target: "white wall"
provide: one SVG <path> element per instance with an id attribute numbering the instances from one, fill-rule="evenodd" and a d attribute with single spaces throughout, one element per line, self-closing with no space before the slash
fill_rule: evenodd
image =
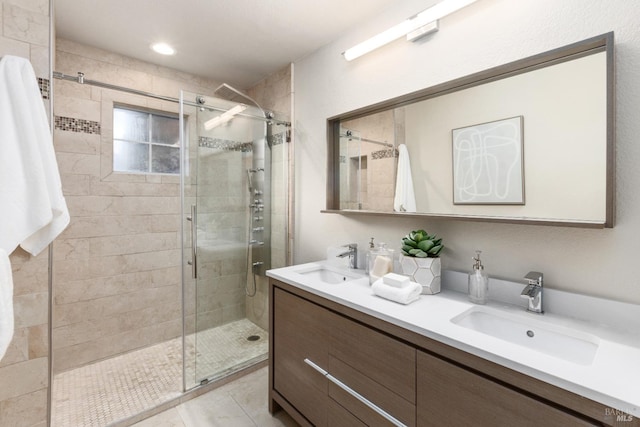
<path id="1" fill-rule="evenodd" d="M 295 263 L 324 258 L 326 246 L 356 241 L 363 250 L 371 236 L 397 247 L 400 238 L 412 229 L 424 228 L 443 237 L 446 248 L 442 255 L 444 268 L 468 271 L 475 248 L 483 251 L 483 259 L 489 275 L 518 281 L 530 270 L 543 271 L 549 287 L 640 303 L 640 278 L 636 267 L 640 253 L 640 199 L 637 188 L 640 184 L 640 143 L 640 73 L 640 10 L 636 0 L 482 0 L 440 21 L 440 31 L 425 41 L 412 43 L 400 40 L 351 62 L 345 61 L 340 54 L 345 49 L 431 5 L 434 1 L 407 0 L 396 2 L 392 8 L 371 22 L 359 22 L 351 33 L 296 63 L 295 97 L 296 139 L 296 207 Z M 325 206 L 326 170 L 326 118 L 370 104 L 601 34 L 615 31 L 617 96 L 617 212 L 615 228 L 602 230 L 541 226 L 514 225 L 445 220 L 346 216 L 319 213 Z"/>

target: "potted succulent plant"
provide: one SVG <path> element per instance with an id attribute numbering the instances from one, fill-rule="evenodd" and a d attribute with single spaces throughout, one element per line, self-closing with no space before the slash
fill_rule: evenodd
<path id="1" fill-rule="evenodd" d="M 403 238 L 399 262 L 402 270 L 403 274 L 408 276 L 414 281 L 422 285 L 422 294 L 435 294 L 440 292 L 441 261 L 439 255 L 443 248 L 442 238 L 438 238 L 435 234 L 430 235 L 424 230 L 412 231 Z"/>

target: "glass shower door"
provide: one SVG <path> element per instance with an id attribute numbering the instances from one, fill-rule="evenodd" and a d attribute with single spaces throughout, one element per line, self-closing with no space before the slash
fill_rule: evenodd
<path id="1" fill-rule="evenodd" d="M 265 123 L 261 116 L 261 111 L 256 108 L 216 98 L 183 93 L 183 107 L 188 121 L 187 144 L 183 144 L 183 262 L 185 314 L 185 387 L 189 388 L 236 371 L 252 361 L 256 356 L 245 352 L 247 330 L 253 326 L 246 318 L 246 298 L 247 272 L 251 270 L 250 247 L 264 237 L 253 235 L 261 231 L 259 227 L 252 227 L 253 214 L 257 212 L 265 219 L 263 193 L 254 198 L 254 189 L 264 178 L 264 166 L 257 167 L 255 158 L 262 155 L 265 138 Z"/>

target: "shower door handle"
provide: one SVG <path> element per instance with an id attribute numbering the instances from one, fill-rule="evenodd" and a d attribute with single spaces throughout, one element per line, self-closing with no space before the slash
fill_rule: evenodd
<path id="1" fill-rule="evenodd" d="M 192 258 L 188 264 L 192 266 L 192 277 L 197 280 L 197 207 L 194 203 L 191 206 L 191 213 L 187 220 L 190 221 L 190 229 L 192 248 L 191 254 Z"/>

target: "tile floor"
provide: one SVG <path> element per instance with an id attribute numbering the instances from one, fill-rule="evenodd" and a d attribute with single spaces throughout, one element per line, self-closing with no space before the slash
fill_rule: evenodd
<path id="1" fill-rule="evenodd" d="M 199 383 L 202 378 L 214 379 L 228 375 L 228 374 L 266 359 L 268 352 L 268 333 L 246 318 L 187 336 L 186 342 L 187 354 L 186 370 L 187 388 L 190 388 Z M 250 337 L 257 337 L 255 341 L 248 339 Z"/>
<path id="2" fill-rule="evenodd" d="M 182 394 L 182 339 L 178 338 L 58 374 L 54 376 L 52 392 L 52 427 L 102 427 L 145 411 Z M 187 366 L 186 371 L 188 387 L 193 387 L 201 378 L 218 373 L 213 377 L 219 377 L 266 359 L 268 350 L 268 333 L 246 319 L 237 321 L 187 337 Z M 247 337 L 254 335 L 261 338 L 256 341 L 248 341 Z M 197 341 L 197 351 L 194 345 Z"/>
<path id="3" fill-rule="evenodd" d="M 133 425 L 135 427 L 270 427 L 296 427 L 299 425 L 282 410 L 273 416 L 268 411 L 268 368 L 265 367 L 221 387 Z"/>

